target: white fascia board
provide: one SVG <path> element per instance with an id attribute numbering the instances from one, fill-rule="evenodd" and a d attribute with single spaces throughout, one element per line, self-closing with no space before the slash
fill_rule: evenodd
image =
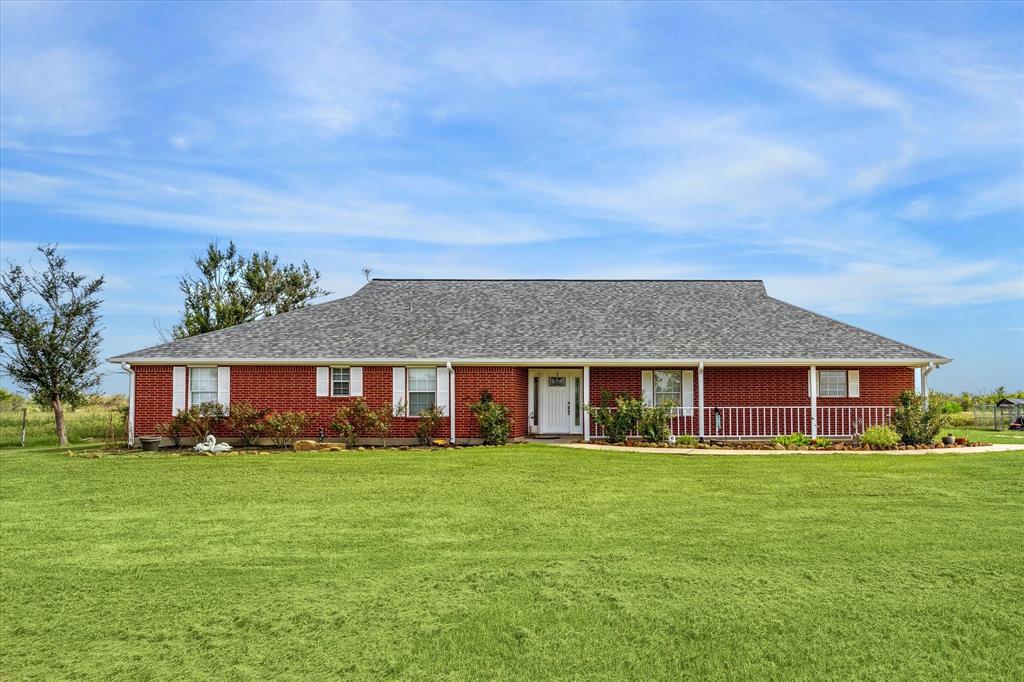
<path id="1" fill-rule="evenodd" d="M 540 358 L 453 358 L 449 356 L 434 358 L 208 358 L 118 356 L 107 359 L 113 363 L 127 362 L 136 365 L 194 364 L 252 365 L 442 365 L 450 361 L 453 365 L 474 366 L 487 366 L 491 365 L 541 367 L 600 366 L 628 366 L 645 367 L 698 365 L 701 361 L 706 366 L 825 366 L 898 366 L 913 367 L 926 366 L 930 363 L 941 365 L 951 362 L 951 358 L 898 358 L 888 359 L 866 358 L 757 358 L 735 359 L 689 358 L 639 359 L 634 358 L 604 359 L 569 358 L 562 359 Z"/>

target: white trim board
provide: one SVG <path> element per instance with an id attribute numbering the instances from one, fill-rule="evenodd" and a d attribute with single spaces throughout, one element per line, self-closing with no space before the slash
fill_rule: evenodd
<path id="1" fill-rule="evenodd" d="M 864 358 L 757 358 L 735 359 L 666 358 L 644 359 L 629 358 L 597 359 L 577 358 L 537 359 L 525 358 L 281 358 L 196 358 L 115 356 L 108 358 L 108 362 L 126 362 L 135 365 L 189 365 L 193 364 L 220 365 L 342 365 L 422 366 L 451 364 L 467 366 L 527 366 L 531 367 L 614 366 L 656 367 L 665 366 L 696 366 L 702 362 L 706 366 L 877 366 L 924 367 L 930 364 L 941 365 L 951 362 L 951 358 L 912 358 L 890 359 Z"/>

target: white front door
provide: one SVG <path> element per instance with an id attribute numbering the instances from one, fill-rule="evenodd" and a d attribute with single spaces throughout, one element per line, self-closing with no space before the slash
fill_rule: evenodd
<path id="1" fill-rule="evenodd" d="M 535 375 L 539 384 L 537 399 L 540 404 L 534 406 L 538 416 L 538 432 L 542 434 L 582 434 L 582 407 L 581 403 L 582 385 L 582 373 L 578 370 L 538 370 Z"/>

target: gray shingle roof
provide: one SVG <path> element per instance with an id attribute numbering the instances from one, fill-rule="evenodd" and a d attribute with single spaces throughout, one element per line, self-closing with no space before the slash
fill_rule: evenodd
<path id="1" fill-rule="evenodd" d="M 273 317 L 124 354 L 114 359 L 140 362 L 164 360 L 385 360 L 389 359 L 458 360 L 714 360 L 862 359 L 882 361 L 941 360 L 945 358 L 770 298 L 760 280 L 701 281 L 581 280 L 399 280 L 377 279 L 350 296 Z"/>

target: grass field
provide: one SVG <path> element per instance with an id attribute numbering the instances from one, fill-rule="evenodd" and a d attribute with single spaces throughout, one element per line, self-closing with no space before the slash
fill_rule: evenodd
<path id="1" fill-rule="evenodd" d="M 817 455 L 704 457 L 575 450 L 531 445 L 433 452 L 289 453 L 211 457 L 131 456 L 69 458 L 58 448 L 0 451 L 0 520 L 2 524 L 0 679 L 300 679 L 636 679 L 721 678 L 1006 679 L 1019 676 L 1024 660 L 1024 453 L 919 456 Z"/>
<path id="2" fill-rule="evenodd" d="M 104 440 L 108 431 L 112 410 L 96 409 L 67 410 L 65 414 L 66 431 L 70 443 L 81 443 L 90 440 Z M 38 446 L 57 444 L 53 412 L 39 410 L 34 407 L 29 409 L 27 416 L 26 444 Z M 0 447 L 16 446 L 20 441 L 22 415 L 20 410 L 0 411 Z M 120 434 L 117 425 L 117 416 L 114 415 L 115 430 Z"/>

